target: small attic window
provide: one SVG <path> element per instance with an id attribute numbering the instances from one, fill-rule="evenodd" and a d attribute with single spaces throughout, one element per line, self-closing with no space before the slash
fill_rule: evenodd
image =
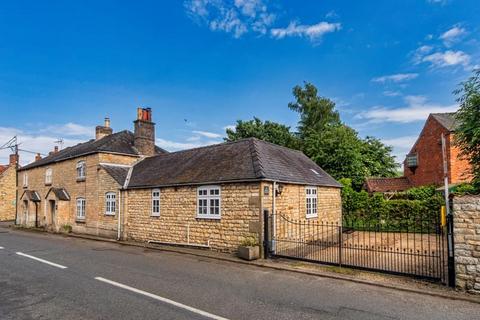
<path id="1" fill-rule="evenodd" d="M 316 170 L 312 169 L 310 169 L 311 171 L 317 175 L 319 175 L 319 174 Z"/>

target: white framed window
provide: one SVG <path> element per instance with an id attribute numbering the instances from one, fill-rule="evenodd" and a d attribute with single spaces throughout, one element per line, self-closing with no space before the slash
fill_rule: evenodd
<path id="1" fill-rule="evenodd" d="M 77 220 L 85 220 L 85 214 L 86 202 L 85 198 L 77 198 L 76 203 L 76 216 Z"/>
<path id="2" fill-rule="evenodd" d="M 85 179 L 86 175 L 86 165 L 85 161 L 79 161 L 76 166 L 77 178 L 78 179 Z"/>
<path id="3" fill-rule="evenodd" d="M 45 172 L 45 184 L 52 184 L 52 176 L 53 172 L 52 168 L 47 168 Z"/>
<path id="4" fill-rule="evenodd" d="M 152 192 L 152 214 L 150 214 L 154 217 L 159 217 L 160 215 L 160 189 L 153 189 Z"/>
<path id="5" fill-rule="evenodd" d="M 25 172 L 23 175 L 23 187 L 28 187 L 28 174 Z"/>
<path id="6" fill-rule="evenodd" d="M 197 188 L 197 218 L 216 219 L 221 219 L 221 190 L 219 186 L 205 186 Z"/>
<path id="7" fill-rule="evenodd" d="M 107 192 L 105 198 L 105 214 L 108 215 L 113 215 L 113 217 L 116 213 L 116 193 L 112 192 Z"/>
<path id="8" fill-rule="evenodd" d="M 306 193 L 306 218 L 313 218 L 318 217 L 317 206 L 317 199 L 318 201 L 317 194 L 317 188 L 315 187 L 306 187 L 305 191 Z"/>

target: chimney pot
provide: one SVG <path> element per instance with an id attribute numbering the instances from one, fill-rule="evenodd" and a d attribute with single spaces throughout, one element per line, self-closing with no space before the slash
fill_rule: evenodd
<path id="1" fill-rule="evenodd" d="M 95 130 L 95 139 L 98 140 L 104 137 L 112 134 L 113 132 L 112 128 L 110 126 L 110 119 L 109 117 L 105 117 L 103 126 L 97 126 Z"/>
<path id="2" fill-rule="evenodd" d="M 109 128 L 110 128 L 110 118 L 108 117 L 106 117 L 104 123 L 104 127 Z"/>
<path id="3" fill-rule="evenodd" d="M 54 146 L 54 153 L 57 153 L 59 151 L 59 147 L 58 146 Z"/>
<path id="4" fill-rule="evenodd" d="M 40 154 L 41 153 L 37 153 L 35 156 L 35 161 L 38 161 L 42 159 L 42 158 Z"/>

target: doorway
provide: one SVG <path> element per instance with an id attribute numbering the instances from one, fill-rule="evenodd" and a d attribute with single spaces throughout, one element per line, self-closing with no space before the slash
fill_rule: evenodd
<path id="1" fill-rule="evenodd" d="M 56 204 L 55 200 L 49 200 L 50 214 L 50 220 L 52 229 L 55 229 L 56 225 Z"/>

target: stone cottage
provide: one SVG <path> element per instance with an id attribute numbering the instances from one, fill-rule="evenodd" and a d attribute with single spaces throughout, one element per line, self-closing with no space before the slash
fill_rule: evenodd
<path id="1" fill-rule="evenodd" d="M 18 223 L 43 226 L 56 231 L 65 226 L 71 226 L 73 232 L 86 233 L 121 239 L 129 239 L 137 241 L 199 246 L 225 251 L 235 251 L 245 238 L 252 237 L 258 240 L 262 239 L 263 211 L 276 212 L 297 219 L 318 220 L 332 222 L 341 222 L 341 208 L 340 185 L 311 160 L 300 152 L 252 138 L 187 150 L 169 153 L 154 146 L 153 126 L 150 110 L 146 110 L 146 117 L 142 118 L 140 109 L 139 118 L 135 122 L 135 133 L 124 131 L 112 135 L 107 124 L 96 129 L 104 135 L 94 140 L 58 152 L 24 167 L 19 173 L 21 195 L 18 207 L 20 213 Z"/>
<path id="2" fill-rule="evenodd" d="M 119 191 L 123 186 L 123 181 L 119 181 L 119 172 L 127 172 L 131 165 L 145 157 L 167 152 L 155 146 L 154 139 L 154 124 L 151 120 L 151 109 L 139 109 L 134 125 L 134 132 L 124 131 L 113 133 L 109 118 L 105 119 L 104 126 L 96 126 L 95 139 L 61 150 L 55 149 L 45 158 L 36 157 L 36 161 L 19 169 L 18 174 L 18 182 L 17 224 L 32 227 L 42 227 L 57 232 L 63 228 L 70 229 L 74 232 L 108 237 L 113 238 L 118 236 L 119 227 L 118 212 Z"/>
<path id="3" fill-rule="evenodd" d="M 0 221 L 15 221 L 15 212 L 16 190 L 16 168 L 18 161 L 18 155 L 12 154 L 9 158 L 9 165 L 0 165 Z"/>

